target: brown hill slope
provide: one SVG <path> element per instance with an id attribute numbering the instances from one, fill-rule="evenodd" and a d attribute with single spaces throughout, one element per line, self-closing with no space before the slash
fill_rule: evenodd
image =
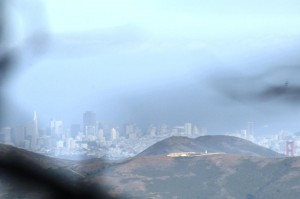
<path id="1" fill-rule="evenodd" d="M 50 158 L 9 146 L 0 145 L 0 198 L 109 198 L 98 191 L 100 189 L 109 192 L 111 196 L 119 197 L 127 196 L 131 198 L 200 198 L 221 199 L 225 198 L 238 199 L 283 199 L 291 199 L 298 198 L 300 187 L 300 158 L 268 158 L 253 156 L 245 156 L 230 154 L 209 155 L 188 157 L 179 157 L 173 158 L 165 155 L 139 156 L 118 164 L 106 164 L 99 160 L 77 161 L 68 161 Z M 13 169 L 6 167 L 13 165 Z M 54 193 L 49 196 L 50 192 Z"/>
<path id="2" fill-rule="evenodd" d="M 221 199 L 227 198 L 234 199 L 292 199 L 299 198 L 300 186 L 300 158 L 266 158 L 251 156 L 245 156 L 225 154 L 219 155 L 209 155 L 194 157 L 182 157 L 172 158 L 165 155 L 147 156 L 140 156 L 121 164 L 110 167 L 103 176 L 94 176 L 88 180 L 96 182 L 98 178 L 105 178 L 107 183 L 111 185 L 107 187 L 112 195 L 118 196 L 122 196 L 126 195 L 130 198 L 198 198 Z"/>
<path id="3" fill-rule="evenodd" d="M 267 157 L 281 157 L 283 156 L 271 150 L 261 146 L 255 144 L 249 141 L 239 138 L 231 136 L 217 135 L 209 135 L 207 136 L 201 136 L 195 139 L 184 137 L 178 136 L 174 136 L 158 142 L 145 150 L 138 155 L 139 156 L 154 155 L 158 155 L 177 152 L 203 152 L 207 150 L 209 153 L 216 152 L 221 152 L 231 154 L 236 154 L 256 156 Z"/>

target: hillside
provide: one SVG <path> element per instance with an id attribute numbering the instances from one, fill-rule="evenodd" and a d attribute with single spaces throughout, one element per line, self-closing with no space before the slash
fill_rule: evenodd
<path id="1" fill-rule="evenodd" d="M 5 199 L 24 198 L 22 199 L 49 198 L 96 198 L 104 194 L 92 184 L 84 181 L 87 177 L 101 172 L 107 165 L 99 159 L 80 161 L 71 161 L 48 157 L 21 149 L 6 145 L 0 144 L 0 198 Z"/>
<path id="2" fill-rule="evenodd" d="M 183 137 L 172 137 L 157 143 L 150 147 L 138 156 L 120 163 L 106 163 L 99 159 L 80 161 L 74 161 L 51 158 L 7 145 L 0 145 L 0 198 L 8 199 L 21 198 L 27 199 L 38 198 L 148 198 L 200 198 L 221 199 L 225 198 L 232 199 L 263 199 L 267 198 L 278 199 L 293 199 L 298 197 L 300 188 L 300 158 L 290 158 L 286 157 L 274 158 L 276 153 L 242 139 L 226 136 L 203 136 L 195 139 Z M 209 152 L 228 152 L 224 154 L 184 157 L 167 157 L 168 153 L 184 151 L 188 152 L 205 150 Z M 153 155 L 149 153 L 157 153 L 160 155 Z"/>
<path id="3" fill-rule="evenodd" d="M 174 136 L 161 141 L 151 146 L 139 154 L 138 156 L 159 155 L 177 152 L 203 152 L 207 151 L 210 153 L 220 152 L 230 154 L 237 154 L 254 156 L 267 157 L 281 157 L 283 156 L 271 150 L 261 146 L 255 144 L 249 141 L 239 138 L 230 136 L 218 135 L 208 135 L 206 136 L 201 136 L 195 139 L 184 137 L 178 136 Z"/>
<path id="4" fill-rule="evenodd" d="M 237 199 L 294 199 L 299 197 L 300 187 L 300 158 L 266 158 L 251 156 L 246 156 L 227 154 L 216 155 L 192 157 L 180 157 L 172 158 L 165 155 L 145 156 L 136 157 L 131 160 L 109 168 L 103 176 L 93 176 L 89 180 L 96 182 L 100 179 L 104 178 L 109 186 L 107 186 L 108 192 L 114 196 L 128 196 L 128 198 L 182 198 Z"/>

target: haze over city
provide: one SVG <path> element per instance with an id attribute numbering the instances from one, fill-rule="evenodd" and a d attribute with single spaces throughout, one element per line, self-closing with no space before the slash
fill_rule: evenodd
<path id="1" fill-rule="evenodd" d="M 300 115 L 298 106 L 299 90 L 298 70 L 299 58 L 299 38 L 300 28 L 299 3 L 295 1 L 284 2 L 280 1 L 254 1 L 242 2 L 234 0 L 229 2 L 220 0 L 213 3 L 193 1 L 186 2 L 176 1 L 165 3 L 158 1 L 94 1 L 54 1 L 50 0 L 32 1 L 16 1 L 11 6 L 7 18 L 11 21 L 6 39 L 7 45 L 20 47 L 20 63 L 4 86 L 6 114 L 2 124 L 15 124 L 30 118 L 34 109 L 38 112 L 41 123 L 48 124 L 51 118 L 57 118 L 63 120 L 68 124 L 81 121 L 81 113 L 87 110 L 95 111 L 99 119 L 119 124 L 126 122 L 133 122 L 145 127 L 149 125 L 165 123 L 172 125 L 184 122 L 190 122 L 207 127 L 211 133 L 219 133 L 244 128 L 248 121 L 255 121 L 255 133 L 262 134 L 278 133 L 281 129 L 296 132 L 300 129 L 297 121 Z M 39 54 L 33 50 L 37 47 L 28 44 L 28 39 L 37 42 Z M 39 12 L 32 13 L 31 8 L 35 8 Z"/>

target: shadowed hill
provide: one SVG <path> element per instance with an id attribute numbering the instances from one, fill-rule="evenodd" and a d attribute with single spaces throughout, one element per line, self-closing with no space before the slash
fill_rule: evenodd
<path id="1" fill-rule="evenodd" d="M 281 157 L 283 156 L 271 150 L 261 146 L 255 144 L 247 140 L 231 136 L 217 135 L 209 135 L 205 136 L 201 136 L 195 139 L 184 137 L 178 136 L 174 136 L 161 141 L 151 146 L 139 154 L 138 156 L 157 155 L 178 152 L 205 152 L 206 150 L 210 153 L 217 152 L 232 154 L 236 154 L 256 156 L 267 157 Z"/>
<path id="2" fill-rule="evenodd" d="M 6 145 L 0 145 L 0 199 L 8 199 L 21 198 L 26 199 L 41 198 L 45 199 L 60 198 L 109 198 L 107 194 L 102 193 L 99 186 L 85 181 L 88 176 L 101 172 L 106 165 L 100 160 L 71 161 L 53 158 L 48 157 L 21 149 Z"/>

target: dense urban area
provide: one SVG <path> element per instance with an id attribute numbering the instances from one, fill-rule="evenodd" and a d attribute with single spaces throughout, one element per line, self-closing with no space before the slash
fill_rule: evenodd
<path id="1" fill-rule="evenodd" d="M 47 128 L 41 128 L 38 123 L 37 113 L 35 112 L 32 120 L 25 124 L 11 127 L 2 127 L 0 133 L 0 142 L 28 150 L 51 156 L 66 158 L 70 159 L 101 158 L 112 160 L 120 160 L 134 156 L 141 152 L 153 144 L 170 136 L 184 136 L 192 138 L 198 137 L 207 134 L 207 129 L 199 127 L 191 123 L 185 123 L 181 125 L 170 127 L 164 124 L 158 126 L 152 125 L 145 130 L 141 130 L 135 123 L 126 123 L 122 128 L 116 127 L 109 123 L 97 122 L 96 113 L 88 111 L 83 114 L 83 120 L 82 125 L 78 124 L 71 125 L 70 128 L 66 128 L 63 121 L 59 120 L 52 120 Z M 261 137 L 255 137 L 253 132 L 254 126 L 254 122 L 248 122 L 246 129 L 239 130 L 233 133 L 226 133 L 227 135 L 239 137 L 268 148 L 280 153 L 292 156 L 300 154 L 300 134 L 282 131 L 271 136 Z"/>

